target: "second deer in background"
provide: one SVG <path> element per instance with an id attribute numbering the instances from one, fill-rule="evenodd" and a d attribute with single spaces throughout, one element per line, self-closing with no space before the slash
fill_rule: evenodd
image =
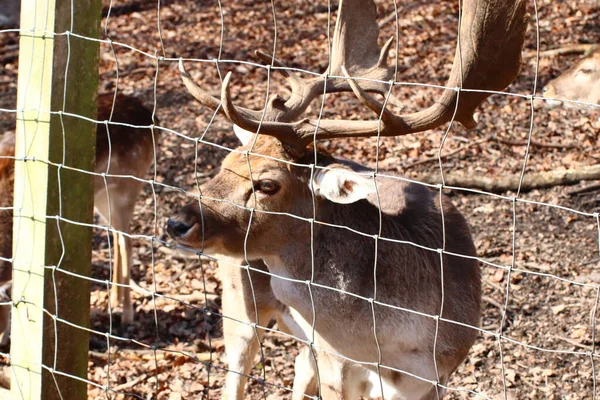
<path id="1" fill-rule="evenodd" d="M 111 302 L 111 306 L 122 306 L 121 323 L 126 324 L 133 322 L 134 312 L 131 296 L 131 270 L 132 264 L 131 241 L 128 235 L 137 197 L 141 192 L 143 183 L 131 177 L 144 178 L 155 159 L 155 143 L 158 138 L 158 130 L 154 131 L 149 128 L 136 128 L 120 125 L 108 125 L 108 132 L 106 125 L 100 124 L 97 131 L 95 173 L 105 172 L 111 177 L 95 177 L 95 187 L 94 204 L 98 212 L 113 227 L 114 251 Z M 139 126 L 149 126 L 153 124 L 152 113 L 140 100 L 132 96 L 118 95 L 115 102 L 111 122 Z M 98 100 L 98 121 L 108 121 L 111 116 L 113 101 L 113 94 L 100 94 Z"/>
<path id="2" fill-rule="evenodd" d="M 113 93 L 101 93 L 98 97 L 98 121 L 110 121 L 117 124 L 99 123 L 97 127 L 95 174 L 106 173 L 106 177 L 95 176 L 94 205 L 98 212 L 109 224 L 113 231 L 113 243 L 114 255 L 112 265 L 112 286 L 110 300 L 113 307 L 122 306 L 121 324 L 130 324 L 134 318 L 134 311 L 131 295 L 131 284 L 130 273 L 132 262 L 131 241 L 128 235 L 130 231 L 129 227 L 133 214 L 136 200 L 141 191 L 143 183 L 133 177 L 143 179 L 155 158 L 155 141 L 157 137 L 150 128 L 138 127 L 153 125 L 152 112 L 138 98 L 117 94 L 113 112 Z M 0 164 L 0 187 L 3 207 L 11 207 L 13 202 L 14 174 L 14 145 L 15 135 L 13 131 L 5 133 L 0 144 Z M 0 213 L 0 225 L 3 229 L 0 236 L 0 256 L 5 259 L 12 259 L 13 221 L 13 209 L 2 209 Z M 9 290 L 12 268 L 12 263 L 0 259 L 0 280 Z M 6 325 L 6 318 L 2 318 L 2 313 L 0 323 Z M 134 127 L 119 125 L 119 123 L 138 126 Z"/>

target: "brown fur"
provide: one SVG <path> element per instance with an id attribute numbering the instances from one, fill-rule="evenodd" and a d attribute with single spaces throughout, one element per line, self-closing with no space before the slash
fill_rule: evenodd
<path id="1" fill-rule="evenodd" d="M 0 207 L 4 208 L 13 207 L 14 173 L 14 159 L 15 149 L 14 132 L 10 131 L 5 133 L 0 141 L 0 194 Z M 13 212 L 11 208 L 4 210 L 0 210 L 0 257 L 10 259 L 12 256 L 12 241 L 13 219 Z M 12 275 L 12 264 L 7 261 L 0 260 L 0 282 L 3 283 L 10 280 Z"/>
<path id="2" fill-rule="evenodd" d="M 311 230 L 308 222 L 287 216 L 265 213 L 260 211 L 282 212 L 305 218 L 313 218 L 313 201 L 309 186 L 310 170 L 250 154 L 251 176 L 245 154 L 232 153 L 223 161 L 220 173 L 202 187 L 203 201 L 189 204 L 171 220 L 181 224 L 179 233 L 174 231 L 176 223 L 170 222 L 170 233 L 182 244 L 234 257 L 263 258 L 272 273 L 303 281 L 313 278 L 316 283 L 369 298 L 374 296 L 375 241 L 372 236 L 363 236 L 346 229 L 314 223 L 314 273 L 311 262 Z M 316 220 L 345 227 L 374 236 L 380 230 L 379 207 L 381 202 L 381 237 L 410 242 L 436 249 L 443 245 L 438 193 L 423 186 L 394 179 L 378 177 L 377 181 L 380 203 L 375 194 L 351 204 L 338 204 L 320 197 L 315 198 Z M 383 303 L 433 315 L 439 314 L 441 303 L 440 255 L 409 244 L 396 243 L 380 239 L 377 245 L 377 300 Z M 363 300 L 316 286 L 311 289 L 317 311 L 316 330 L 335 351 L 361 361 L 376 361 L 377 350 L 374 342 L 371 305 Z M 432 356 L 436 325 L 434 320 L 375 304 L 378 336 L 382 346 L 382 363 L 432 379 Z M 442 257 L 444 278 L 444 318 L 475 326 L 479 323 L 480 312 L 481 282 L 478 261 L 447 255 Z M 436 353 L 440 374 L 450 375 L 464 359 L 476 336 L 476 330 L 440 321 Z M 447 198 L 443 197 L 446 251 L 475 257 L 475 250 L 467 223 Z M 308 321 L 312 320 L 310 293 L 304 284 L 292 284 L 273 277 L 270 282 L 279 301 L 294 308 Z M 275 139 L 261 137 L 253 151 L 276 158 L 293 159 Z M 319 165 L 365 171 L 364 167 L 319 153 Z M 252 194 L 252 184 L 264 179 L 276 181 L 281 189 L 272 195 Z M 306 165 L 313 162 L 312 154 L 308 152 L 306 157 L 295 161 Z M 413 364 L 397 354 L 404 354 L 422 360 Z M 245 249 L 244 242 L 251 214 L 252 219 Z M 226 199 L 236 205 L 210 199 Z M 190 228 L 184 235 L 185 226 Z"/>
<path id="3" fill-rule="evenodd" d="M 108 133 L 105 124 L 98 124 L 96 136 L 96 154 L 97 162 L 106 158 L 110 154 L 114 157 L 127 161 L 129 160 L 131 164 L 128 169 L 138 170 L 137 164 L 140 160 L 131 153 L 139 151 L 145 158 L 141 164 L 147 165 L 153 160 L 146 160 L 153 157 L 153 150 L 154 142 L 151 130 L 144 128 L 133 128 L 117 125 L 109 125 Z M 117 94 L 111 122 L 125 124 L 143 126 L 152 124 L 152 111 L 143 104 L 138 98 L 121 94 Z M 110 119 L 113 100 L 113 93 L 100 93 L 98 97 L 98 121 L 106 121 Z M 155 140 L 158 139 L 159 130 L 155 130 Z M 159 120 L 155 118 L 157 125 Z"/>
<path id="4" fill-rule="evenodd" d="M 143 178 L 154 158 L 154 143 L 158 135 L 153 136 L 150 129 L 125 127 L 118 125 L 109 125 L 109 133 L 105 124 L 98 124 L 96 135 L 96 161 L 95 172 L 107 172 L 113 175 L 131 175 Z M 105 203 L 107 185 L 111 204 L 111 213 L 115 229 L 128 232 L 131 217 L 135 200 L 141 189 L 141 183 L 129 178 L 108 177 L 106 186 L 103 178 L 95 177 L 95 204 L 102 215 L 108 219 L 108 208 L 98 203 Z M 112 121 L 143 126 L 152 124 L 152 113 L 138 98 L 119 94 L 116 99 Z M 13 207 L 14 160 L 10 158 L 0 158 L 0 189 L 1 195 L 0 207 Z M 0 228 L 3 232 L 0 236 L 0 257 L 12 258 L 12 240 L 13 214 L 12 210 L 0 210 Z M 115 281 L 122 284 L 129 284 L 128 274 L 117 270 L 121 264 L 130 269 L 129 239 L 123 236 L 122 240 L 127 248 L 124 253 L 119 254 L 118 235 L 115 235 Z M 98 99 L 98 121 L 104 121 L 109 119 L 113 102 L 113 93 L 100 93 Z M 0 144 L 0 156 L 14 157 L 14 132 L 6 132 Z M 130 292 L 123 288 L 113 287 L 114 306 L 127 301 Z M 11 280 L 12 266 L 9 262 L 2 262 L 0 272 L 0 282 Z M 110 157 L 110 169 L 106 170 Z M 124 281 L 123 275 L 128 278 Z"/>

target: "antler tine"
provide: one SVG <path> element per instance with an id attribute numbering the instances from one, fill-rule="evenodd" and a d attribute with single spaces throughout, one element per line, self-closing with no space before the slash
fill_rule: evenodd
<path id="1" fill-rule="evenodd" d="M 368 94 L 365 90 L 361 88 L 358 84 L 349 74 L 345 67 L 346 66 L 341 66 L 341 70 L 346 78 L 349 85 L 351 89 L 361 103 L 376 113 L 379 117 L 380 114 L 383 122 L 388 124 L 393 122 L 394 115 L 390 111 L 386 109 L 382 103 L 378 101 Z"/>
<path id="2" fill-rule="evenodd" d="M 375 4 L 370 0 L 340 0 L 339 14 L 334 31 L 330 64 L 327 70 L 329 75 L 339 75 L 341 65 L 348 65 L 355 77 L 365 78 L 364 90 L 377 92 L 382 94 L 387 92 L 388 84 L 385 82 L 393 76 L 393 69 L 387 66 L 387 58 L 394 38 L 389 39 L 380 50 L 377 43 L 378 39 L 379 27 L 376 20 L 377 12 Z M 291 96 L 284 104 L 282 101 L 272 102 L 276 109 L 266 109 L 265 120 L 285 122 L 292 121 L 303 113 L 313 100 L 324 92 L 331 93 L 335 92 L 350 91 L 350 87 L 345 80 L 325 79 L 321 76 L 307 79 L 302 79 L 295 73 L 288 69 L 284 63 L 261 51 L 256 51 L 256 55 L 266 63 L 275 65 L 287 78 L 292 90 Z"/>
<path id="3" fill-rule="evenodd" d="M 278 119 L 265 118 L 262 122 L 256 116 L 257 112 L 235 107 L 231 101 L 229 88 L 230 74 L 225 79 L 221 95 L 222 110 L 232 122 L 247 130 L 256 132 L 260 125 L 260 133 L 267 134 L 301 150 L 313 140 L 340 137 L 398 136 L 432 129 L 454 118 L 468 128 L 474 127 L 473 112 L 478 105 L 493 92 L 502 90 L 512 82 L 520 68 L 521 54 L 526 28 L 525 0 L 463 0 L 463 10 L 457 49 L 452 70 L 445 90 L 439 100 L 425 110 L 397 116 L 384 109 L 382 104 L 366 93 L 368 89 L 381 93 L 386 93 L 390 83 L 362 80 L 359 86 L 354 77 L 370 78 L 376 73 L 390 79 L 393 69 L 386 66 L 387 53 L 392 42 L 388 41 L 379 52 L 376 45 L 377 31 L 370 22 L 376 6 L 369 0 L 340 0 L 340 13 L 334 36 L 334 48 L 329 72 L 341 71 L 347 78 L 341 84 L 327 80 L 326 92 L 353 90 L 360 102 L 382 116 L 381 123 L 377 120 L 365 121 L 315 120 L 304 119 L 294 123 L 288 122 L 290 115 L 299 115 L 318 94 L 322 93 L 324 80 L 320 78 L 301 82 L 302 96 L 299 88 L 283 106 Z M 354 78 L 350 78 L 342 65 L 347 65 Z M 281 105 L 274 99 L 269 106 Z M 204 103 L 215 104 L 215 99 Z M 284 65 L 275 60 L 271 60 L 275 64 Z"/>
<path id="4" fill-rule="evenodd" d="M 180 72 L 180 75 L 184 84 L 192 96 L 197 100 L 203 105 L 213 110 L 217 110 L 220 104 L 220 101 L 212 96 L 202 89 L 193 81 L 191 77 L 186 71 L 184 67 L 182 59 L 180 59 L 178 63 L 178 67 Z"/>
<path id="5" fill-rule="evenodd" d="M 422 111 L 397 117 L 387 110 L 383 110 L 383 106 L 380 102 L 370 96 L 343 70 L 348 82 L 359 101 L 379 115 L 383 111 L 382 120 L 386 126 L 383 135 L 395 126 L 399 135 L 405 133 L 406 128 L 410 133 L 431 129 L 449 121 L 456 110 L 455 119 L 469 129 L 474 127 L 473 112 L 492 92 L 502 90 L 512 82 L 520 69 L 521 53 L 526 26 L 525 4 L 523 0 L 516 0 L 512 2 L 500 0 L 488 0 L 486 7 L 476 4 L 477 0 L 464 0 L 462 22 L 460 32 L 460 47 L 457 46 L 453 67 L 443 95 L 434 105 Z M 477 89 L 480 91 L 461 91 L 460 98 L 457 89 L 462 84 L 462 89 Z M 459 101 L 458 108 L 455 101 Z"/>
<path id="6" fill-rule="evenodd" d="M 340 75 L 340 66 L 344 64 L 349 66 L 353 76 L 365 78 L 362 89 L 386 94 L 388 86 L 386 82 L 392 77 L 393 69 L 387 66 L 387 58 L 393 39 L 389 39 L 380 50 L 377 44 L 378 31 L 376 6 L 369 0 L 340 0 L 339 15 L 334 32 L 331 62 L 328 68 L 329 74 Z M 258 120 L 269 121 L 290 122 L 302 114 L 314 99 L 325 92 L 331 93 L 351 90 L 347 80 L 327 79 L 321 76 L 305 79 L 287 68 L 285 64 L 265 53 L 257 51 L 256 55 L 266 63 L 275 65 L 286 77 L 291 87 L 291 96 L 285 101 L 276 95 L 271 96 L 264 111 L 256 111 L 240 107 L 236 108 L 237 114 L 246 121 L 254 120 L 253 125 L 258 126 Z M 190 93 L 202 104 L 221 113 L 226 114 L 219 106 L 221 102 L 194 83 L 180 60 L 179 67 L 183 82 Z"/>
<path id="7" fill-rule="evenodd" d="M 459 33 L 459 42 L 457 46 L 452 70 L 446 86 L 450 88 L 475 89 L 479 91 L 460 91 L 460 98 L 457 90 L 446 90 L 438 102 L 447 109 L 448 115 L 453 113 L 458 100 L 455 119 L 468 128 L 473 128 L 476 124 L 473 118 L 474 110 L 490 95 L 489 91 L 502 91 L 515 79 L 520 70 L 522 49 L 529 16 L 526 12 L 526 0 L 463 0 L 462 20 Z"/>
<path id="8" fill-rule="evenodd" d="M 422 112 L 410 114 L 402 117 L 396 116 L 387 110 L 383 110 L 381 126 L 378 120 L 371 120 L 367 121 L 355 120 L 303 119 L 293 123 L 266 121 L 261 122 L 255 119 L 246 117 L 232 104 L 229 84 L 232 73 L 228 73 L 224 80 L 221 95 L 221 101 L 224 112 L 231 122 L 246 130 L 268 135 L 276 138 L 300 152 L 315 139 L 324 139 L 344 137 L 369 137 L 379 134 L 383 136 L 400 136 L 432 128 L 438 125 L 438 119 L 433 123 L 429 121 L 423 122 Z M 364 91 L 353 79 L 348 78 L 349 87 L 353 89 L 360 101 L 378 114 L 384 107 Z M 445 108 L 440 105 L 435 105 L 436 112 L 435 117 L 444 115 Z"/>
<path id="9" fill-rule="evenodd" d="M 292 71 L 283 63 L 279 60 L 265 53 L 260 50 L 256 50 L 255 55 L 262 60 L 266 64 L 271 64 L 271 63 L 275 66 L 280 67 L 279 71 L 287 78 L 292 82 L 296 84 L 302 84 L 302 80 L 298 76 L 297 74 Z"/>
<path id="10" fill-rule="evenodd" d="M 295 123 L 262 123 L 260 132 L 277 138 L 292 145 L 300 147 L 308 144 L 315 138 L 382 136 L 398 136 L 432 129 L 452 119 L 452 115 L 469 129 L 475 125 L 472 115 L 477 106 L 494 91 L 502 90 L 511 83 L 519 71 L 527 19 L 524 0 L 463 0 L 463 15 L 459 34 L 460 46 L 457 46 L 453 68 L 445 90 L 440 99 L 427 109 L 414 113 L 397 116 L 384 109 L 382 104 L 373 98 L 352 78 L 345 79 L 346 84 L 363 104 L 382 116 L 381 124 L 377 121 L 302 120 Z M 228 99 L 230 107 L 226 114 L 243 128 L 256 132 L 259 123 L 243 117 Z M 455 89 L 462 84 L 462 89 L 478 89 L 474 91 L 459 91 Z M 344 70 L 341 63 L 338 68 L 348 77 L 348 72 Z M 224 93 L 228 94 L 228 87 Z"/>
<path id="11" fill-rule="evenodd" d="M 286 78 L 292 89 L 290 98 L 286 102 L 281 101 L 277 106 L 280 111 L 279 114 L 269 120 L 285 122 L 289 122 L 293 120 L 303 113 L 315 97 L 323 93 L 323 80 L 320 76 L 310 79 L 302 79 L 294 72 L 287 67 L 284 63 L 257 49 L 254 54 L 264 62 L 279 67 L 277 70 L 281 72 Z M 268 114 L 272 110 L 267 110 Z"/>
<path id="12" fill-rule="evenodd" d="M 224 78 L 221 94 L 221 102 L 223 111 L 230 121 L 244 129 L 253 132 L 258 132 L 274 137 L 300 151 L 304 150 L 307 145 L 313 141 L 315 134 L 320 138 L 331 138 L 344 136 L 359 137 L 371 136 L 378 131 L 378 121 L 363 121 L 315 120 L 305 119 L 292 123 L 268 121 L 261 121 L 242 115 L 231 99 L 230 87 L 231 71 Z M 390 135 L 390 128 L 385 124 L 381 131 L 383 135 Z M 350 79 L 360 92 L 371 98 Z M 397 122 L 402 125 L 402 120 Z"/>
<path id="13" fill-rule="evenodd" d="M 239 126 L 244 129 L 253 132 L 258 132 L 260 126 L 260 132 L 268 134 L 298 149 L 304 149 L 310 141 L 306 135 L 299 135 L 297 131 L 299 125 L 306 122 L 306 119 L 295 123 L 276 122 L 265 120 L 261 121 L 254 118 L 249 118 L 243 115 L 239 112 L 238 108 L 234 106 L 231 100 L 230 85 L 231 71 L 224 77 L 221 93 L 221 101 L 223 112 L 232 123 Z"/>
<path id="14" fill-rule="evenodd" d="M 301 115 L 316 97 L 323 94 L 325 80 L 322 76 L 306 79 L 302 79 L 294 72 L 289 69 L 284 63 L 261 51 L 257 50 L 255 53 L 263 62 L 277 66 L 279 71 L 287 78 L 292 90 L 290 98 L 284 103 L 277 104 L 280 114 L 276 117 L 264 118 L 270 120 L 284 122 L 289 122 Z M 392 37 L 385 43 L 377 57 L 371 57 L 371 62 L 368 67 L 356 68 L 355 76 L 364 78 L 364 90 L 384 94 L 387 90 L 388 84 L 383 82 L 388 80 L 393 73 L 392 68 L 387 66 L 388 53 L 394 38 Z M 345 80 L 333 79 L 327 79 L 327 86 L 325 92 L 330 93 L 350 91 L 350 87 Z M 339 74 L 339 67 L 335 67 L 334 75 Z M 266 113 L 273 113 L 269 108 Z"/>
<path id="15" fill-rule="evenodd" d="M 182 80 L 189 92 L 200 104 L 209 108 L 214 111 L 218 110 L 220 114 L 225 115 L 224 111 L 219 107 L 221 103 L 220 100 L 214 97 L 204 90 L 193 81 L 191 77 L 184 68 L 183 62 L 180 58 L 178 65 Z M 262 115 L 262 112 L 240 107 L 238 111 L 246 117 L 249 118 L 260 119 Z"/>

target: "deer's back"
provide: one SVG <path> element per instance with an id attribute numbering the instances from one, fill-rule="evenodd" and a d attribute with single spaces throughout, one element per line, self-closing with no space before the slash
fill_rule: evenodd
<path id="1" fill-rule="evenodd" d="M 100 93 L 98 99 L 98 121 L 110 120 L 111 122 L 137 126 L 133 127 L 109 123 L 108 127 L 104 124 L 98 124 L 96 142 L 96 172 L 106 172 L 110 159 L 110 167 L 107 171 L 111 175 L 131 175 L 143 178 L 154 158 L 154 143 L 158 138 L 157 129 L 153 137 L 152 129 L 139 126 L 148 126 L 152 124 L 152 111 L 148 108 L 137 98 L 119 94 L 116 99 L 113 111 L 113 93 Z M 105 184 L 101 178 L 96 178 L 96 185 L 101 187 Z"/>
<path id="2" fill-rule="evenodd" d="M 150 129 L 144 128 L 134 128 L 110 125 L 110 145 L 108 133 L 104 124 L 97 124 L 96 153 L 96 172 L 105 172 L 109 155 L 111 156 L 110 174 L 143 176 L 153 159 L 154 143 Z M 0 141 L 0 207 L 13 207 L 14 179 L 14 159 L 10 158 L 15 156 L 15 135 L 14 131 L 7 131 Z M 130 96 L 118 95 L 112 121 L 135 125 L 150 125 L 152 121 L 152 112 L 142 104 L 139 99 Z M 13 209 L 0 210 L 0 257 L 11 259 L 12 253 Z M 109 120 L 113 98 L 112 94 L 100 94 L 98 98 L 98 120 Z M 0 283 L 11 279 L 12 267 L 11 263 L 0 260 Z M 96 178 L 96 187 L 104 188 L 104 182 L 97 182 L 102 178 Z"/>

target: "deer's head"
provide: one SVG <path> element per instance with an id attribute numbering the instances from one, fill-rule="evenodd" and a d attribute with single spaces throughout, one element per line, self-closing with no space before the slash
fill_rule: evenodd
<path id="1" fill-rule="evenodd" d="M 346 204 L 363 200 L 375 191 L 373 179 L 352 172 L 326 155 L 318 157 L 327 169 L 306 167 L 315 161 L 307 148 L 315 139 L 347 137 L 394 136 L 429 130 L 454 119 L 467 127 L 474 127 L 473 111 L 493 91 L 503 90 L 518 74 L 526 24 L 524 0 L 464 0 L 461 30 L 461 48 L 456 50 L 454 64 L 446 89 L 438 100 L 428 108 L 411 114 L 395 115 L 367 92 L 374 92 L 385 96 L 390 90 L 395 68 L 388 66 L 387 60 L 393 37 L 380 48 L 377 43 L 378 31 L 376 6 L 369 0 L 344 0 L 337 20 L 327 75 L 342 77 L 346 79 L 328 79 L 326 75 L 304 80 L 285 68 L 282 63 L 260 52 L 258 56 L 285 74 L 293 92 L 286 101 L 276 95 L 270 97 L 265 110 L 257 111 L 234 106 L 230 92 L 230 72 L 224 78 L 220 99 L 214 98 L 193 82 L 180 63 L 181 76 L 188 90 L 202 104 L 222 114 L 232 122 L 243 146 L 225 157 L 219 174 L 201 188 L 201 199 L 186 206 L 168 222 L 168 232 L 177 241 L 187 246 L 237 256 L 244 254 L 251 256 L 262 247 L 284 240 L 295 220 L 285 216 L 291 214 L 304 218 L 313 217 L 313 204 L 326 202 Z M 358 120 L 298 119 L 312 101 L 322 93 L 352 91 L 361 103 L 377 114 L 378 119 Z M 458 92 L 459 87 L 479 90 Z M 250 222 L 253 227 L 247 235 Z"/>
<path id="2" fill-rule="evenodd" d="M 291 215 L 307 219 L 313 217 L 313 206 L 319 207 L 325 202 L 344 204 L 357 202 L 376 192 L 375 184 L 372 178 L 353 172 L 347 165 L 341 164 L 325 153 L 319 153 L 320 169 L 310 166 L 313 155 L 312 150 L 302 154 L 290 149 L 277 139 L 267 136 L 260 136 L 255 143 L 246 141 L 253 134 L 236 127 L 235 131 L 244 144 L 225 158 L 217 175 L 201 187 L 201 200 L 190 203 L 168 221 L 168 233 L 183 245 L 213 253 L 237 256 L 244 254 L 257 257 L 271 246 L 290 238 L 290 230 L 309 238 L 306 221 L 295 219 Z"/>
<path id="3" fill-rule="evenodd" d="M 564 103 L 560 100 L 572 100 L 587 103 L 600 104 L 600 46 L 584 57 L 575 65 L 550 82 L 543 90 L 543 97 L 549 99 L 545 102 L 550 108 Z M 581 108 L 586 107 L 577 103 L 565 102 L 564 104 L 568 107 Z"/>

